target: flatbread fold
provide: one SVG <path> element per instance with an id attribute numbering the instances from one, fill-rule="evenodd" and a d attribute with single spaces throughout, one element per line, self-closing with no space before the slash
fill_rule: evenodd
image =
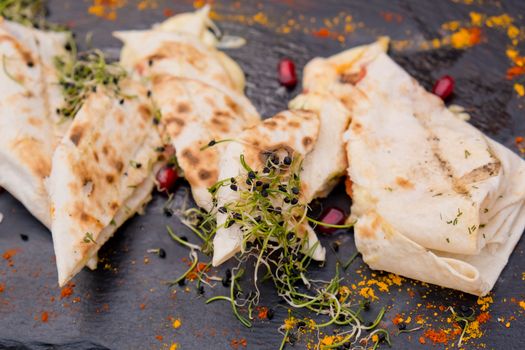
<path id="1" fill-rule="evenodd" d="M 174 146 L 178 163 L 191 187 L 193 197 L 198 206 L 210 211 L 212 198 L 207 189 L 218 181 L 219 154 L 225 149 L 223 145 L 202 150 L 210 141 L 234 138 L 244 129 L 260 122 L 260 116 L 250 102 L 244 95 L 244 75 L 240 67 L 229 57 L 215 48 L 218 40 L 209 32 L 209 7 L 207 6 L 196 12 L 179 14 L 150 29 L 141 31 L 120 31 L 113 34 L 125 43 L 121 55 L 121 63 L 138 79 L 144 82 L 152 91 L 152 97 L 160 113 L 159 130 L 164 143 Z"/>
<path id="2" fill-rule="evenodd" d="M 355 230 L 355 244 L 370 268 L 383 270 L 477 295 L 484 295 L 491 290 L 525 228 L 525 163 L 520 157 L 482 133 L 450 111 L 437 96 L 427 92 L 385 53 L 384 41 L 352 49 L 328 59 L 317 59 L 305 68 L 309 86 L 322 86 L 340 99 L 351 112 L 352 120 L 345 137 L 347 142 L 348 174 L 352 182 L 352 220 L 357 219 Z"/>
<path id="3" fill-rule="evenodd" d="M 218 179 L 221 180 L 236 177 L 246 172 L 240 161 L 241 154 L 249 166 L 256 171 L 262 170 L 264 166 L 264 155 L 268 152 L 284 152 L 293 154 L 303 159 L 313 148 L 317 140 L 319 132 L 319 116 L 314 112 L 302 110 L 294 110 L 292 111 L 284 111 L 271 118 L 266 119 L 256 126 L 246 129 L 242 134 L 238 135 L 234 141 L 227 143 L 226 149 L 221 153 Z M 240 225 L 236 223 L 229 227 L 224 226 L 229 214 L 217 212 L 216 216 L 218 229 L 213 242 L 213 265 L 218 266 L 233 256 L 242 249 L 243 232 Z M 232 190 L 228 187 L 221 187 L 217 194 L 217 208 L 227 203 L 239 201 L 239 192 Z M 309 247 L 313 247 L 317 240 L 314 232 L 305 223 L 301 233 L 307 234 Z M 318 244 L 316 249 L 313 253 L 313 257 L 318 260 L 324 260 L 325 250 Z M 286 210 L 285 205 L 282 210 Z"/>
<path id="4" fill-rule="evenodd" d="M 56 76 L 53 65 L 53 56 L 65 54 L 64 45 L 68 38 L 66 33 L 46 32 L 31 28 L 0 18 L 0 52 L 2 68 L 0 72 L 0 186 L 4 188 L 20 201 L 35 217 L 48 227 L 51 223 L 49 212 L 49 203 L 43 180 L 50 174 L 52 154 L 63 129 L 58 123 L 59 119 L 54 110 L 61 102 L 60 96 L 56 94 L 55 86 Z"/>
<path id="5" fill-rule="evenodd" d="M 154 122 L 154 111 L 145 87 L 131 80 L 124 80 L 120 85 L 123 96 L 131 96 L 121 100 L 115 97 L 102 86 L 89 96 L 77 114 L 71 126 L 54 153 L 48 187 L 52 211 L 52 230 L 60 287 L 70 280 L 90 259 L 95 258 L 98 250 L 129 217 L 142 210 L 144 205 L 149 201 L 154 184 L 153 174 L 159 157 L 158 148 L 161 144 Z"/>

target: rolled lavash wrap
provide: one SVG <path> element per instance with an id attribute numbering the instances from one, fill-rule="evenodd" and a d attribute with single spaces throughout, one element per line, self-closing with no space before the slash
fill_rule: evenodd
<path id="1" fill-rule="evenodd" d="M 0 52 L 2 68 L 0 72 L 0 186 L 4 188 L 16 198 L 40 221 L 49 228 L 51 224 L 48 195 L 44 183 L 45 178 L 49 176 L 53 152 L 59 139 L 67 127 L 67 122 L 62 123 L 56 110 L 62 102 L 60 94 L 55 83 L 57 78 L 53 62 L 54 56 L 67 56 L 64 47 L 69 38 L 68 32 L 56 32 L 40 30 L 0 18 Z"/>
<path id="2" fill-rule="evenodd" d="M 121 63 L 131 71 L 135 77 L 145 82 L 151 89 L 153 99 L 159 111 L 159 130 L 164 142 L 172 145 L 175 149 L 177 161 L 191 187 L 192 193 L 197 205 L 207 210 L 212 208 L 211 196 L 207 189 L 218 181 L 219 154 L 224 150 L 224 145 L 220 144 L 212 148 L 202 149 L 210 142 L 236 137 L 242 130 L 258 123 L 260 118 L 256 110 L 244 95 L 244 75 L 240 67 L 229 57 L 215 48 L 219 40 L 210 32 L 209 7 L 207 6 L 193 13 L 184 13 L 175 16 L 149 30 L 116 32 L 115 36 L 124 42 L 121 58 Z"/>
<path id="3" fill-rule="evenodd" d="M 354 230 L 356 245 L 364 260 L 371 268 L 399 274 L 408 277 L 477 295 L 485 295 L 491 290 L 523 232 L 525 225 L 525 162 L 513 152 L 491 139 L 449 110 L 440 98 L 427 92 L 405 71 L 386 54 L 386 43 L 383 39 L 376 43 L 355 48 L 326 59 L 316 59 L 305 67 L 305 85 L 312 89 L 322 89 L 338 97 L 351 112 L 352 121 L 346 134 L 348 163 L 348 174 L 352 183 L 352 220 L 357 220 Z"/>

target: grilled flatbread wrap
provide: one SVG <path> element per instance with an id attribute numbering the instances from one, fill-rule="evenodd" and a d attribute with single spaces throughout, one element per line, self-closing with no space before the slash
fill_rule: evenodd
<path id="1" fill-rule="evenodd" d="M 190 185 L 197 205 L 207 210 L 211 209 L 211 196 L 207 189 L 218 181 L 219 154 L 224 150 L 224 145 L 204 150 L 200 149 L 211 141 L 234 138 L 244 129 L 260 122 L 259 114 L 244 95 L 244 74 L 237 64 L 214 47 L 217 42 L 208 29 L 210 22 L 208 18 L 209 8 L 207 7 L 195 12 L 177 15 L 154 27 L 150 30 L 115 32 L 116 36 L 125 42 L 121 57 L 121 63 L 137 77 L 146 82 L 151 89 L 153 99 L 160 112 L 159 129 L 164 142 L 174 146 L 178 163 Z"/>
<path id="2" fill-rule="evenodd" d="M 202 150 L 210 141 L 234 138 L 247 127 L 257 124 L 260 119 L 255 109 L 244 96 L 215 84 L 198 79 L 192 79 L 172 77 L 156 78 L 153 83 L 153 97 L 161 112 L 161 122 L 159 127 L 165 140 L 174 146 L 179 166 L 183 169 L 185 178 L 190 183 L 194 199 L 199 206 L 207 210 L 211 208 L 211 196 L 207 189 L 218 181 L 220 153 L 224 151 L 226 145 L 222 144 Z"/>
<path id="3" fill-rule="evenodd" d="M 244 74 L 236 62 L 222 52 L 216 49 L 217 39 L 208 29 L 211 22 L 208 17 L 209 13 L 209 5 L 195 12 L 179 14 L 148 30 L 117 31 L 113 35 L 124 42 L 124 46 L 121 53 L 121 64 L 130 71 L 134 72 L 141 77 L 153 77 L 166 75 L 183 77 L 200 78 L 207 81 L 215 82 L 243 94 L 245 81 Z"/>
<path id="4" fill-rule="evenodd" d="M 221 152 L 219 180 L 235 177 L 246 172 L 240 161 L 241 154 L 244 158 L 246 163 L 255 171 L 261 171 L 265 163 L 265 154 L 272 152 L 277 154 L 281 158 L 287 155 L 303 159 L 313 148 L 317 140 L 319 132 L 319 116 L 314 112 L 299 110 L 282 112 L 271 118 L 265 120 L 256 126 L 247 129 L 233 141 L 228 143 L 225 150 Z M 241 226 L 236 223 L 226 228 L 225 224 L 228 219 L 228 213 L 217 212 L 216 216 L 218 229 L 213 242 L 213 265 L 218 266 L 242 249 L 243 232 Z M 217 194 L 217 208 L 239 200 L 239 192 L 227 187 L 221 187 Z M 308 237 L 308 247 L 314 247 L 318 241 L 314 233 L 305 222 L 297 233 Z M 318 244 L 312 253 L 312 257 L 317 260 L 324 260 L 325 254 L 325 249 Z M 277 205 L 282 207 L 284 211 L 288 209 L 286 203 L 278 203 Z M 240 188 L 246 185 L 239 184 Z"/>
<path id="5" fill-rule="evenodd" d="M 353 116 L 347 135 L 348 174 L 353 184 L 352 219 L 357 219 L 355 230 L 355 244 L 370 268 L 383 270 L 477 295 L 484 295 L 492 289 L 525 227 L 525 162 L 513 153 L 452 113 L 439 98 L 425 91 L 416 81 L 381 50 L 381 42 L 356 48 L 310 66 L 319 69 L 323 64 L 329 73 L 316 75 L 311 71 L 310 77 L 317 75 L 319 83 L 345 101 Z M 315 86 L 315 78 L 309 81 Z M 325 79 L 331 74 L 333 80 Z"/>
<path id="6" fill-rule="evenodd" d="M 95 257 L 98 250 L 128 218 L 141 211 L 144 205 L 149 201 L 154 184 L 153 173 L 159 155 L 156 150 L 161 143 L 153 121 L 154 117 L 151 101 L 147 98 L 146 88 L 132 80 L 123 80 L 121 84 L 122 96 L 131 96 L 121 100 L 115 97 L 101 86 L 88 97 L 77 114 L 69 130 L 57 148 L 53 157 L 52 169 L 48 185 L 52 208 L 52 232 L 58 272 L 59 284 L 63 285 L 82 269 L 90 259 Z"/>
<path id="7" fill-rule="evenodd" d="M 51 167 L 51 158 L 61 129 L 58 125 L 58 118 L 54 110 L 61 102 L 52 83 L 56 78 L 52 61 L 54 56 L 64 54 L 64 44 L 69 36 L 65 33 L 44 32 L 15 23 L 0 18 L 0 52 L 2 68 L 0 72 L 0 186 L 4 188 L 20 201 L 32 214 L 46 226 L 50 227 L 49 203 L 43 180 L 49 175 Z"/>
<path id="8" fill-rule="evenodd" d="M 311 202 L 314 198 L 326 197 L 338 182 L 341 176 L 345 175 L 347 167 L 347 163 L 344 137 L 344 133 L 348 127 L 350 120 L 350 112 L 337 98 L 330 94 L 323 93 L 309 92 L 300 95 L 290 102 L 289 108 L 293 110 L 295 109 L 310 110 L 315 112 L 319 115 L 320 123 L 319 135 L 311 152 L 307 154 L 302 165 L 303 170 L 301 172 L 302 194 L 306 203 Z"/>

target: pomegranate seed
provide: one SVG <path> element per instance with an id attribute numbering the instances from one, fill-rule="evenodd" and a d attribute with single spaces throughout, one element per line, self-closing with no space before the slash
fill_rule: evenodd
<path id="1" fill-rule="evenodd" d="M 296 86 L 297 82 L 297 78 L 296 74 L 295 65 L 293 61 L 289 59 L 283 59 L 279 62 L 278 69 L 278 76 L 280 84 L 290 89 Z"/>
<path id="2" fill-rule="evenodd" d="M 339 225 L 343 224 L 345 220 L 345 216 L 344 212 L 340 209 L 335 207 L 330 207 L 325 210 L 322 215 L 320 221 L 327 224 L 334 225 Z M 332 233 L 336 230 L 335 228 L 318 225 L 318 230 L 324 233 L 328 234 Z"/>
<path id="3" fill-rule="evenodd" d="M 453 92 L 455 83 L 453 78 L 448 75 L 446 75 L 437 80 L 432 90 L 433 93 L 438 96 L 443 100 L 446 100 Z"/>
<path id="4" fill-rule="evenodd" d="M 162 168 L 158 171 L 156 175 L 156 179 L 158 184 L 158 190 L 162 192 L 166 192 L 171 193 L 174 188 L 176 182 L 179 177 L 177 171 L 172 167 L 167 165 Z"/>

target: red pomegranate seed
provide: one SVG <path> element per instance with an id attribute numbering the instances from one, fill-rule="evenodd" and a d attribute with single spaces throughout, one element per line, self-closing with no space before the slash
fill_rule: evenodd
<path id="1" fill-rule="evenodd" d="M 437 80 L 432 90 L 433 93 L 438 96 L 443 100 L 446 100 L 453 92 L 455 83 L 453 78 L 448 75 L 446 75 Z"/>
<path id="2" fill-rule="evenodd" d="M 177 171 L 172 167 L 167 165 L 162 168 L 158 171 L 156 175 L 156 179 L 158 184 L 158 190 L 162 192 L 172 192 L 175 186 L 176 181 L 179 177 Z"/>
<path id="3" fill-rule="evenodd" d="M 297 78 L 296 74 L 295 65 L 293 61 L 289 59 L 283 59 L 279 62 L 278 69 L 278 76 L 280 84 L 290 89 L 296 86 L 297 82 Z"/>
<path id="4" fill-rule="evenodd" d="M 325 210 L 322 215 L 319 221 L 327 224 L 334 225 L 339 225 L 343 224 L 345 220 L 345 216 L 344 212 L 340 209 L 335 207 L 330 207 Z M 329 234 L 335 232 L 336 228 L 329 227 L 318 225 L 318 230 L 324 233 Z"/>

